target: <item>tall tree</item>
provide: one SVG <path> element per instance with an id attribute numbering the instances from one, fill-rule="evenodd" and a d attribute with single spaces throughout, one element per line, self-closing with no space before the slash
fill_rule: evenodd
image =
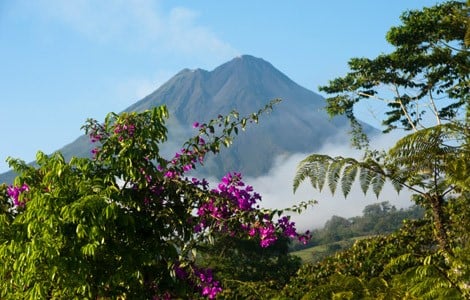
<path id="1" fill-rule="evenodd" d="M 430 7 L 406 12 L 401 15 L 402 25 L 391 28 L 387 34 L 387 40 L 394 48 L 393 52 L 373 58 L 354 58 L 349 61 L 350 71 L 343 77 L 337 78 L 319 89 L 328 94 L 326 109 L 330 115 L 345 115 L 350 119 L 353 130 L 353 141 L 357 147 L 368 147 L 367 140 L 354 113 L 355 106 L 360 103 L 367 105 L 372 101 L 385 105 L 384 132 L 401 129 L 413 132 L 399 140 L 386 154 L 366 149 L 363 160 L 314 154 L 307 157 L 299 165 L 294 181 L 294 191 L 307 177 L 315 188 L 321 189 L 327 185 L 333 193 L 340 186 L 344 196 L 348 195 L 354 181 L 358 178 L 364 194 L 371 188 L 376 195 L 380 194 L 385 181 L 389 179 L 398 191 L 406 186 L 415 193 L 414 199 L 431 213 L 437 246 L 450 262 L 456 245 L 450 236 L 451 220 L 448 207 L 457 199 L 468 198 L 469 159 L 470 93 L 470 52 L 465 44 L 465 37 L 468 31 L 469 9 L 464 2 L 450 1 Z M 461 286 L 465 287 L 469 280 L 461 278 Z M 468 296 L 468 286 L 461 291 Z M 470 221 L 466 215 L 465 223 Z"/>
<path id="2" fill-rule="evenodd" d="M 328 85 L 319 88 L 330 95 L 327 99 L 327 110 L 330 115 L 345 114 L 351 121 L 355 129 L 360 130 L 360 125 L 356 120 L 353 109 L 355 105 L 361 102 L 379 101 L 387 106 L 386 117 L 383 122 L 385 132 L 398 128 L 415 131 L 428 127 L 429 121 L 424 118 L 426 114 L 431 114 L 435 120 L 435 124 L 441 124 L 445 121 L 452 121 L 458 114 L 459 110 L 468 100 L 470 88 L 468 84 L 470 73 L 469 52 L 464 43 L 468 20 L 468 8 L 463 2 L 451 1 L 433 7 L 405 12 L 401 17 L 402 25 L 391 28 L 386 37 L 388 42 L 396 49 L 388 54 L 382 54 L 375 58 L 352 58 L 349 62 L 350 72 L 345 76 L 330 81 Z"/>
<path id="3" fill-rule="evenodd" d="M 443 184 L 449 163 L 461 155 L 465 142 L 464 132 L 460 129 L 468 126 L 462 112 L 470 102 L 470 53 L 464 45 L 468 12 L 466 5 L 462 2 L 452 1 L 418 11 L 405 12 L 401 17 L 402 25 L 391 28 L 387 35 L 387 40 L 396 48 L 392 53 L 380 55 L 374 59 L 362 58 L 352 58 L 349 63 L 351 70 L 346 76 L 334 79 L 326 86 L 319 89 L 333 96 L 327 98 L 327 111 L 332 115 L 345 115 L 352 121 L 354 140 L 358 146 L 364 145 L 365 138 L 354 114 L 354 107 L 357 103 L 380 100 L 387 106 L 386 117 L 383 122 L 385 132 L 400 128 L 415 131 L 401 140 L 386 155 L 368 150 L 366 158 L 361 162 L 347 158 L 332 158 L 328 156 L 312 155 L 300 163 L 294 182 L 295 190 L 305 178 L 310 177 L 314 187 L 321 189 L 326 181 L 333 193 L 339 181 L 345 196 L 349 193 L 352 182 L 358 175 L 364 192 L 371 186 L 375 194 L 379 194 L 386 178 L 390 178 L 397 188 L 408 187 L 423 197 L 431 207 L 435 217 L 437 236 L 441 248 L 447 249 L 447 241 L 444 216 L 442 210 L 445 196 L 454 190 L 454 186 Z M 426 114 L 431 114 L 435 120 L 434 126 L 430 126 L 430 120 L 425 118 Z"/>

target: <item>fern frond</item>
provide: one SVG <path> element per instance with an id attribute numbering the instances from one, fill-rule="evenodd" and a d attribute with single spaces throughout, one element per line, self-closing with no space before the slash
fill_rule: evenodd
<path id="1" fill-rule="evenodd" d="M 445 161 L 459 152 L 459 147 L 458 143 L 459 135 L 455 130 L 454 126 L 450 124 L 445 124 L 421 130 L 415 133 L 407 135 L 399 140 L 394 147 L 389 150 L 389 156 L 392 160 L 393 164 L 401 166 L 407 169 L 412 173 L 424 173 L 433 170 L 441 171 L 445 166 Z"/>
<path id="2" fill-rule="evenodd" d="M 371 186 L 377 197 L 381 192 L 387 177 L 387 174 L 379 163 L 372 159 L 368 159 L 362 162 L 360 162 L 352 158 L 335 157 L 335 158 L 325 155 L 318 155 L 312 154 L 299 163 L 296 174 L 294 178 L 294 192 L 297 190 L 300 183 L 309 177 L 312 187 L 321 191 L 324 185 L 327 184 L 332 194 L 336 192 L 339 184 L 341 184 L 341 189 L 345 198 L 348 196 L 355 180 L 359 177 L 360 186 L 365 195 Z M 399 184 L 398 180 L 396 183 Z"/>
<path id="3" fill-rule="evenodd" d="M 324 160 L 323 163 L 317 163 L 317 182 L 318 190 L 321 191 L 322 191 L 323 188 L 326 181 L 327 176 L 326 175 L 328 170 L 330 166 L 330 160 Z"/>
<path id="4" fill-rule="evenodd" d="M 351 189 L 353 183 L 356 179 L 359 166 L 356 164 L 350 164 L 344 168 L 343 174 L 341 178 L 341 186 L 343 194 L 345 198 L 347 197 Z"/>
<path id="5" fill-rule="evenodd" d="M 297 171 L 296 174 L 294 178 L 293 185 L 293 192 L 295 193 L 299 186 L 305 179 L 305 178 L 311 176 L 308 174 L 311 174 L 310 168 L 308 164 L 301 164 L 297 167 Z M 313 187 L 314 183 L 312 183 L 312 185 Z"/>
<path id="6" fill-rule="evenodd" d="M 332 158 L 326 155 L 312 154 L 307 157 L 299 163 L 296 174 L 294 178 L 293 189 L 295 193 L 301 183 L 307 178 L 309 178 L 313 188 L 321 190 L 323 188 L 326 178 L 326 174 L 330 164 Z"/>
<path id="7" fill-rule="evenodd" d="M 345 162 L 341 159 L 336 159 L 330 166 L 328 169 L 327 180 L 328 178 L 328 185 L 332 194 L 334 194 L 336 190 L 337 185 L 340 178 L 340 172 Z"/>
<path id="8" fill-rule="evenodd" d="M 403 188 L 403 183 L 404 181 L 400 179 L 394 178 L 393 178 L 389 181 L 391 181 L 392 185 L 397 193 L 400 193 Z"/>
<path id="9" fill-rule="evenodd" d="M 369 169 L 365 168 L 361 168 L 360 171 L 359 177 L 360 183 L 361 188 L 365 196 L 370 186 L 373 176 L 373 174 Z"/>
<path id="10" fill-rule="evenodd" d="M 383 174 L 379 173 L 375 173 L 373 177 L 371 182 L 372 186 L 372 189 L 377 198 L 378 198 L 383 188 L 385 181 L 385 177 Z"/>

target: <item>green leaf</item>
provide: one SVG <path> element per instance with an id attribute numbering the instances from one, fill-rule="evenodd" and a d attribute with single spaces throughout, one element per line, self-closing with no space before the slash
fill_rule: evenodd
<path id="1" fill-rule="evenodd" d="M 380 192 L 381 192 L 385 182 L 385 178 L 382 174 L 378 173 L 375 173 L 375 177 L 374 175 L 371 182 L 372 186 L 372 189 L 377 198 L 379 197 Z"/>
<path id="2" fill-rule="evenodd" d="M 366 195 L 373 177 L 373 173 L 368 169 L 363 167 L 361 168 L 360 169 L 359 177 L 360 181 L 360 185 L 364 195 Z"/>
<path id="3" fill-rule="evenodd" d="M 80 223 L 79 223 L 76 228 L 76 233 L 78 238 L 83 238 L 87 235 L 85 227 Z"/>
<path id="4" fill-rule="evenodd" d="M 351 164 L 353 165 L 349 165 L 344 168 L 341 180 L 341 185 L 344 197 L 346 198 L 350 191 L 353 183 L 355 181 L 358 169 L 358 166 L 355 164 Z"/>
<path id="5" fill-rule="evenodd" d="M 335 159 L 330 165 L 329 167 L 327 176 L 328 180 L 328 185 L 332 194 L 334 194 L 336 190 L 340 177 L 340 173 L 343 166 L 343 161 L 340 159 Z"/>

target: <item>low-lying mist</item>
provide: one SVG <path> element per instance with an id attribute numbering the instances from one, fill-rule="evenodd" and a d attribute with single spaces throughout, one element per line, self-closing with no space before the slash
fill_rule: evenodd
<path id="1" fill-rule="evenodd" d="M 354 184 L 347 198 L 344 197 L 339 186 L 333 196 L 326 185 L 321 192 L 312 187 L 308 179 L 300 185 L 295 194 L 293 192 L 293 181 L 298 163 L 312 153 L 298 153 L 289 155 L 279 156 L 275 158 L 273 166 L 267 174 L 259 177 L 252 177 L 244 176 L 243 180 L 246 184 L 254 186 L 254 190 L 262 196 L 261 206 L 265 208 L 280 209 L 291 207 L 304 201 L 317 200 L 317 204 L 310 207 L 300 215 L 291 214 L 291 218 L 295 221 L 299 230 L 306 230 L 320 228 L 334 215 L 346 218 L 362 215 L 363 208 L 370 204 L 386 201 L 398 208 L 407 208 L 415 203 L 410 200 L 411 192 L 405 188 L 398 194 L 389 182 L 387 181 L 378 199 L 371 190 L 364 196 L 358 181 Z M 350 136 L 345 128 L 343 133 L 330 137 L 323 147 L 314 153 L 321 154 L 326 154 L 333 157 L 337 156 L 362 158 L 363 152 L 351 147 Z M 393 146 L 400 135 L 391 133 L 379 135 L 371 139 L 371 149 L 386 150 Z M 177 150 L 180 144 L 174 143 L 165 151 L 168 157 Z M 221 179 L 207 178 L 214 188 Z M 185 134 L 190 135 L 183 128 L 177 129 Z"/>
<path id="2" fill-rule="evenodd" d="M 245 178 L 245 182 L 253 186 L 255 190 L 263 197 L 262 207 L 269 208 L 287 208 L 304 201 L 315 199 L 318 203 L 299 215 L 294 214 L 290 217 L 295 221 L 298 229 L 303 230 L 318 228 L 323 226 L 325 222 L 335 215 L 347 218 L 361 215 L 365 206 L 379 202 L 388 201 L 398 208 L 407 208 L 413 204 L 410 198 L 411 192 L 404 189 L 399 194 L 395 191 L 390 183 L 386 183 L 378 199 L 370 190 L 365 196 L 358 183 L 354 184 L 348 197 L 344 198 L 340 187 L 333 196 L 327 186 L 320 192 L 312 188 L 308 179 L 302 183 L 294 195 L 293 190 L 293 181 L 298 163 L 308 155 L 307 153 L 299 153 L 294 155 L 277 157 L 273 167 L 267 175 L 255 178 Z M 353 157 L 358 159 L 362 156 L 361 152 L 350 147 L 349 137 L 344 136 L 335 136 L 316 153 L 334 156 Z M 380 136 L 372 140 L 371 144 L 373 149 L 386 149 L 395 143 L 398 137 L 389 134 Z"/>

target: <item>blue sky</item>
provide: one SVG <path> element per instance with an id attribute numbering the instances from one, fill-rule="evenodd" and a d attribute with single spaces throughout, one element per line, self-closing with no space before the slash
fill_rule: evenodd
<path id="1" fill-rule="evenodd" d="M 379 1 L 375 0 L 345 1 L 218 1 L 78 0 L 72 1 L 50 0 L 3 0 L 0 4 L 0 172 L 7 170 L 6 157 L 11 156 L 30 161 L 34 159 L 37 149 L 49 153 L 72 141 L 82 133 L 80 127 L 88 117 L 102 119 L 110 111 L 118 112 L 147 95 L 183 68 L 199 68 L 210 70 L 240 54 L 250 54 L 267 60 L 299 84 L 314 91 L 329 80 L 346 73 L 348 59 L 357 56 L 373 57 L 391 49 L 384 39 L 389 27 L 399 24 L 399 15 L 406 10 L 430 6 L 443 1 L 409 0 Z"/>

